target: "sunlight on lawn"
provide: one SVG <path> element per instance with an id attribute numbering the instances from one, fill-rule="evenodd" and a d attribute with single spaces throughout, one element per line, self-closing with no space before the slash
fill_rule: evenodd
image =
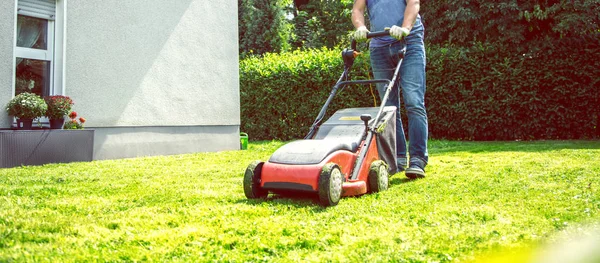
<path id="1" fill-rule="evenodd" d="M 336 207 L 322 208 L 314 196 L 289 197 L 272 195 L 265 200 L 247 200 L 243 193 L 242 180 L 244 169 L 253 160 L 266 160 L 283 142 L 267 142 L 251 142 L 248 150 L 115 160 L 0 169 L 0 262 L 42 261 L 46 262 L 111 261 L 147 261 L 324 262 L 530 262 L 543 256 L 558 259 L 574 247 L 584 250 L 576 255 L 586 255 L 586 245 L 597 245 L 600 220 L 600 141 L 482 142 L 432 141 L 426 179 L 410 181 L 401 174 L 392 175 L 388 191 L 343 199 Z M 574 256 L 566 254 L 570 261 Z"/>

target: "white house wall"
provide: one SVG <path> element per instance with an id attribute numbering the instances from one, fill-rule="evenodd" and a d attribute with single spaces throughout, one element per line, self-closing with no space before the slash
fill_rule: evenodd
<path id="1" fill-rule="evenodd" d="M 81 113 L 90 117 L 88 125 L 101 127 L 124 126 L 224 125 L 239 125 L 239 97 L 237 15 L 237 2 L 233 0 L 208 1 L 204 0 L 102 0 L 70 0 L 67 7 L 66 74 L 66 93 L 74 98 Z"/>
<path id="2" fill-rule="evenodd" d="M 65 93 L 75 100 L 74 110 L 87 119 L 86 126 L 96 130 L 94 159 L 102 159 L 207 151 L 239 149 L 239 130 L 240 120 L 238 62 L 237 2 L 233 0 L 208 1 L 204 0 L 102 0 L 68 0 L 66 8 L 65 79 Z"/>
<path id="3" fill-rule="evenodd" d="M 10 127 L 11 121 L 13 119 L 6 114 L 5 107 L 8 102 L 13 96 L 13 79 L 14 70 L 12 70 L 14 63 L 13 52 L 14 48 L 15 20 L 16 14 L 15 16 L 16 7 L 14 1 L 0 1 L 0 108 L 0 128 L 6 128 Z"/>

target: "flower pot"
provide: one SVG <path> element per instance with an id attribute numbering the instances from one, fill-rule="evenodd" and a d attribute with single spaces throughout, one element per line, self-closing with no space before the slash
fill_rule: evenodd
<path id="1" fill-rule="evenodd" d="M 49 119 L 50 127 L 52 129 L 62 129 L 64 124 L 64 118 L 60 118 L 62 119 Z"/>
<path id="2" fill-rule="evenodd" d="M 17 119 L 17 127 L 18 129 L 27 130 L 32 130 L 33 123 L 33 119 L 23 119 L 19 118 L 21 119 Z"/>

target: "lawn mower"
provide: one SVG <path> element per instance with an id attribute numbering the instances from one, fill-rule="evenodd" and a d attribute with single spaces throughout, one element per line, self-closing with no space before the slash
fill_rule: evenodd
<path id="1" fill-rule="evenodd" d="M 265 198 L 270 192 L 282 194 L 294 192 L 316 193 L 322 206 L 332 206 L 337 205 L 341 197 L 362 195 L 367 193 L 387 190 L 389 174 L 398 172 L 396 161 L 396 106 L 385 106 L 393 84 L 396 80 L 406 49 L 399 51 L 399 60 L 392 79 L 354 80 L 347 80 L 351 67 L 359 53 L 356 48 L 356 41 L 352 39 L 351 46 L 343 51 L 344 71 L 332 90 L 305 138 L 287 143 L 275 151 L 267 162 L 253 161 L 245 171 L 243 184 L 245 196 L 250 199 Z M 323 122 L 328 107 L 340 88 L 352 85 L 361 85 L 383 83 L 388 86 L 379 107 L 356 108 L 339 109 L 327 121 Z M 389 35 L 389 31 L 368 33 L 367 38 Z"/>

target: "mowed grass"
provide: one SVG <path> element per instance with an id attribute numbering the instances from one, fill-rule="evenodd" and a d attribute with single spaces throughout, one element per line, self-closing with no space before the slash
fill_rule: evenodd
<path id="1" fill-rule="evenodd" d="M 258 262 L 460 262 L 476 260 L 489 253 L 519 249 L 554 240 L 563 233 L 585 234 L 589 229 L 599 229 L 600 215 L 600 141 L 480 142 L 430 141 L 430 162 L 425 179 L 410 181 L 400 174 L 392 176 L 389 191 L 353 198 L 343 198 L 336 207 L 323 208 L 311 197 L 291 198 L 272 196 L 265 200 L 247 200 L 243 193 L 242 180 L 245 167 L 253 160 L 266 160 L 283 142 L 251 142 L 248 150 L 115 160 L 0 169 L 0 262 L 38 261 L 43 262 L 117 261 Z"/>

